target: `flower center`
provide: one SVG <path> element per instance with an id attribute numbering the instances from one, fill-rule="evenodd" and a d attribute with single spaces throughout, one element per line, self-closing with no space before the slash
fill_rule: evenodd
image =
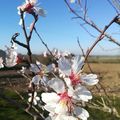
<path id="1" fill-rule="evenodd" d="M 69 96 L 67 92 L 62 93 L 58 94 L 60 97 L 60 104 L 64 105 L 62 106 L 67 106 L 68 111 L 70 114 L 73 110 L 73 108 L 72 97 Z"/>
<path id="2" fill-rule="evenodd" d="M 27 3 L 29 4 L 26 4 L 24 11 L 27 11 L 25 12 L 31 13 L 32 11 L 33 6 L 34 7 L 31 3 Z"/>
<path id="3" fill-rule="evenodd" d="M 80 76 L 80 75 L 75 74 L 72 70 L 71 73 L 69 77 L 73 86 L 77 85 L 77 84 L 81 83 Z"/>

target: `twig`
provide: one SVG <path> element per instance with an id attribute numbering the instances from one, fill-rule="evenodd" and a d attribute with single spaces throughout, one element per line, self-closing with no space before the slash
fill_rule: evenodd
<path id="1" fill-rule="evenodd" d="M 120 15 L 116 15 L 110 22 L 109 24 L 105 26 L 103 30 L 96 40 L 90 48 L 86 54 L 85 58 L 85 62 L 86 61 L 89 55 L 93 49 L 97 44 L 99 42 L 104 38 L 104 34 L 107 29 L 113 24 L 118 17 Z"/>
<path id="2" fill-rule="evenodd" d="M 46 48 L 50 54 L 54 59 L 55 61 L 57 59 L 52 53 L 50 49 L 49 49 L 47 44 L 45 43 L 40 35 L 37 31 L 35 27 L 34 26 L 34 30 L 37 35 L 41 41 L 42 43 Z"/>
<path id="3" fill-rule="evenodd" d="M 15 39 L 19 36 L 19 33 L 15 33 L 12 37 L 11 39 L 11 43 L 12 41 L 23 47 L 27 49 L 27 45 L 23 43 L 22 43 Z"/>
<path id="4" fill-rule="evenodd" d="M 89 25 L 99 32 L 102 33 L 103 33 L 103 31 L 99 28 L 98 27 L 92 20 L 88 19 L 89 20 L 85 19 L 83 19 L 85 18 L 81 16 L 73 9 L 71 7 L 67 1 L 68 0 L 64 0 L 69 9 L 76 17 L 77 18 L 81 19 L 83 21 L 88 25 Z M 114 43 L 119 46 L 120 46 L 120 43 L 113 38 L 113 37 L 108 34 L 104 32 L 104 35 L 108 38 L 109 38 L 109 41 Z M 120 15 L 119 13 L 118 16 Z"/>

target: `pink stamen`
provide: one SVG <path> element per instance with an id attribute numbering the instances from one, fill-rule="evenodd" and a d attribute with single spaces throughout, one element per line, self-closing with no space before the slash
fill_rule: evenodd
<path id="1" fill-rule="evenodd" d="M 29 4 L 26 4 L 24 11 L 25 11 L 29 13 L 30 13 L 34 10 L 31 9 L 34 7 L 32 4 L 28 3 Z"/>
<path id="2" fill-rule="evenodd" d="M 64 104 L 67 106 L 69 114 L 70 113 L 71 113 L 73 109 L 72 97 L 69 96 L 67 92 L 62 93 L 58 94 L 60 97 L 60 102 L 66 103 Z"/>
<path id="3" fill-rule="evenodd" d="M 71 75 L 69 77 L 73 86 L 74 86 L 82 82 L 80 79 L 80 75 L 75 74 L 73 71 L 71 71 Z"/>

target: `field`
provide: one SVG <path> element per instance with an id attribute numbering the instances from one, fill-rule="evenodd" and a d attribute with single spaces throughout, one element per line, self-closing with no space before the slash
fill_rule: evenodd
<path id="1" fill-rule="evenodd" d="M 99 97 L 99 95 L 105 96 L 104 91 L 104 89 L 113 101 L 114 102 L 114 106 L 118 108 L 117 109 L 120 115 L 120 57 L 107 57 L 101 56 L 103 57 L 90 57 L 89 60 L 89 64 L 93 72 L 94 73 L 98 74 L 100 82 L 100 85 L 97 85 L 98 90 L 96 87 L 92 87 L 88 88 L 91 89 L 94 95 L 94 96 L 93 100 L 97 99 L 101 99 Z M 10 104 L 10 100 L 13 99 L 16 101 L 19 101 L 19 97 L 11 90 L 11 82 L 13 86 L 14 84 L 14 88 L 19 91 L 24 95 L 27 95 L 27 88 L 28 82 L 19 74 L 15 72 L 20 69 L 20 66 L 15 66 L 17 67 L 13 69 L 1 70 L 0 73 L 0 119 L 3 120 L 23 120 L 27 119 L 32 120 L 32 118 L 19 108 L 19 105 L 17 108 Z M 90 112 L 90 114 L 91 116 L 89 120 L 119 120 L 120 118 L 118 118 L 113 115 L 106 113 L 102 112 L 99 110 L 87 108 Z M 87 73 L 91 73 L 87 65 L 86 65 L 84 69 L 85 72 Z M 41 61 L 41 62 L 45 60 L 43 58 L 39 60 Z M 97 111 L 97 115 L 96 113 Z"/>

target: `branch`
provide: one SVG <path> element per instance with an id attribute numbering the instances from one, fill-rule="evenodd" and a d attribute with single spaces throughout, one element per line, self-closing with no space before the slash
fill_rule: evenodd
<path id="1" fill-rule="evenodd" d="M 26 39 L 26 43 L 28 39 L 26 28 L 25 25 L 24 16 L 23 18 L 24 13 L 21 9 L 20 12 L 21 13 L 20 16 L 22 20 L 22 25 L 23 31 Z"/>
<path id="2" fill-rule="evenodd" d="M 104 38 L 104 34 L 109 27 L 113 24 L 118 17 L 120 15 L 118 15 L 114 17 L 109 24 L 105 26 L 103 30 L 94 43 L 87 52 L 86 56 L 85 57 L 85 61 L 86 61 L 90 53 L 97 44 L 97 43 L 103 39 Z"/>
<path id="3" fill-rule="evenodd" d="M 30 33 L 28 39 L 30 41 L 34 28 L 37 21 L 38 20 L 38 16 L 34 16 L 34 19 L 36 20 L 34 20 L 30 29 Z"/>
<path id="4" fill-rule="evenodd" d="M 12 37 L 11 40 L 12 42 L 12 40 L 19 45 L 25 48 L 27 48 L 27 45 L 18 41 L 17 39 L 16 41 L 16 37 L 18 37 L 19 33 L 15 33 Z"/>
<path id="5" fill-rule="evenodd" d="M 100 29 L 98 27 L 92 20 L 88 19 L 88 20 L 81 16 L 73 9 L 71 7 L 67 1 L 68 0 L 64 0 L 66 4 L 69 9 L 76 17 L 77 18 L 81 19 L 83 21 L 88 25 L 89 25 L 99 32 L 102 33 L 103 31 Z M 120 46 L 120 43 L 113 38 L 111 38 L 113 37 L 108 34 L 104 32 L 104 35 L 111 40 L 109 40 L 109 41 L 114 43 L 119 46 Z M 119 13 L 118 16 L 120 15 Z"/>
<path id="6" fill-rule="evenodd" d="M 37 35 L 41 41 L 43 45 L 44 45 L 52 57 L 56 60 L 57 58 L 53 55 L 51 51 L 48 47 L 46 43 L 45 43 L 40 35 L 37 31 L 35 27 L 34 26 L 34 30 Z"/>

